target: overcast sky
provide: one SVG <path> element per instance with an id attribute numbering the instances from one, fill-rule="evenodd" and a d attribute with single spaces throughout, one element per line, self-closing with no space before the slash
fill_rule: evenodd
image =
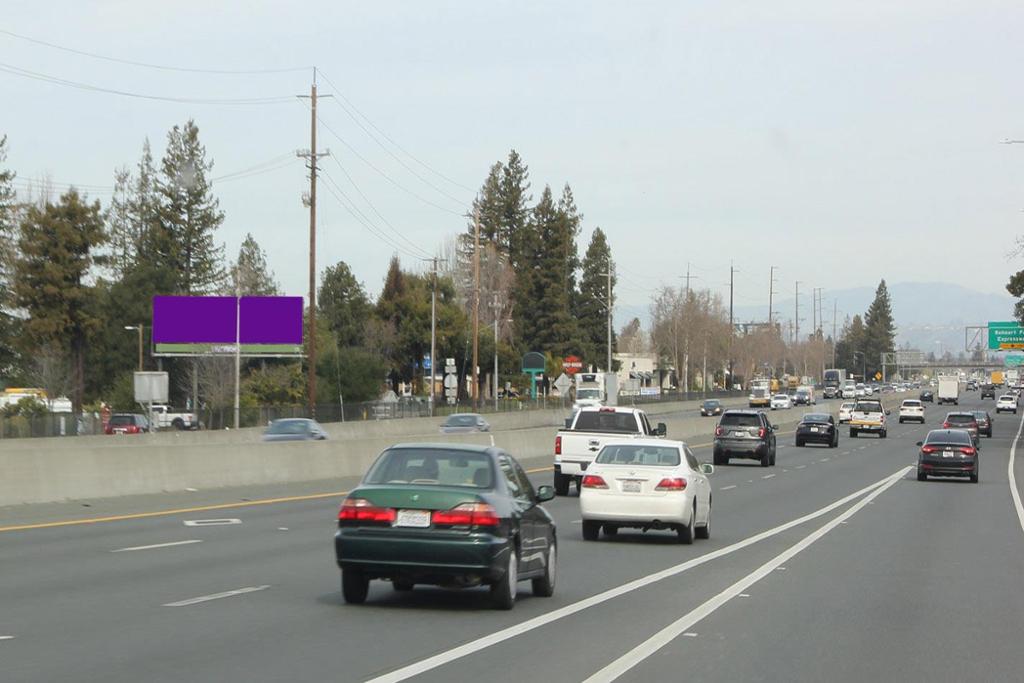
<path id="1" fill-rule="evenodd" d="M 945 281 L 996 294 L 1023 264 L 1006 257 L 1017 235 L 1024 233 L 1024 145 L 998 144 L 1005 138 L 1024 139 L 1024 5 L 1019 0 L 573 3 L 529 2 L 246 2 L 125 0 L 114 2 L 5 3 L 0 29 L 62 46 L 136 62 L 196 69 L 243 70 L 317 67 L 323 71 L 321 110 L 320 148 L 331 148 L 320 190 L 319 267 L 346 260 L 372 293 L 379 292 L 389 257 L 396 251 L 410 267 L 464 227 L 463 214 L 491 165 L 515 147 L 530 167 L 534 193 L 570 182 L 585 218 L 580 251 L 597 225 L 607 231 L 620 274 L 620 302 L 644 307 L 658 284 L 679 285 L 689 262 L 695 285 L 725 291 L 730 260 L 737 266 L 737 304 L 766 304 L 770 265 L 776 265 L 780 290 L 839 289 L 895 281 Z M 219 177 L 252 168 L 262 172 L 214 183 L 227 218 L 219 236 L 233 257 L 247 231 L 257 237 L 287 294 L 305 294 L 308 280 L 308 214 L 300 200 L 309 183 L 294 150 L 309 147 L 309 111 L 296 94 L 308 93 L 313 70 L 251 74 L 172 71 L 98 60 L 0 34 L 0 133 L 9 135 L 9 164 L 23 181 L 46 177 L 86 188 L 106 204 L 115 167 L 135 164 L 146 136 L 159 159 L 168 128 L 194 117 Z M 144 95 L 190 99 L 284 98 L 252 106 L 143 99 L 85 90 L 12 74 L 11 67 L 69 81 Z M 381 236 L 358 222 L 327 189 L 333 180 Z"/>

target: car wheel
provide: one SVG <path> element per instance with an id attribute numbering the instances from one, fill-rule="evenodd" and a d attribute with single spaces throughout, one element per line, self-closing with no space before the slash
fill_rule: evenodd
<path id="1" fill-rule="evenodd" d="M 555 494 L 559 496 L 568 496 L 571 478 L 571 476 L 559 473 L 554 473 L 554 486 Z"/>
<path id="2" fill-rule="evenodd" d="M 804 443 L 802 440 L 798 439 L 796 439 L 795 444 L 796 447 L 804 447 Z"/>
<path id="3" fill-rule="evenodd" d="M 904 417 L 903 419 L 902 417 L 898 419 L 899 424 L 903 424 L 904 422 Z"/>
<path id="4" fill-rule="evenodd" d="M 414 582 L 410 580 L 406 579 L 393 579 L 392 583 L 393 585 L 393 589 L 400 592 L 406 592 L 414 590 Z"/>
<path id="5" fill-rule="evenodd" d="M 879 434 L 881 439 L 882 437 L 883 439 L 887 437 L 887 430 L 881 430 Z"/>
<path id="6" fill-rule="evenodd" d="M 603 532 L 606 536 L 616 536 L 619 528 L 614 525 L 606 524 L 602 526 Z"/>
<path id="7" fill-rule="evenodd" d="M 978 483 L 979 481 L 979 475 L 976 473 L 970 475 L 970 479 L 971 483 Z"/>
<path id="8" fill-rule="evenodd" d="M 582 531 L 583 539 L 587 541 L 594 541 L 598 540 L 601 525 L 599 522 L 591 520 L 582 520 Z"/>
<path id="9" fill-rule="evenodd" d="M 342 569 L 342 592 L 345 602 L 349 604 L 361 604 L 365 602 L 368 593 L 369 581 L 360 569 L 348 567 Z"/>
<path id="10" fill-rule="evenodd" d="M 510 547 L 509 562 L 505 573 L 501 579 L 491 585 L 490 590 L 492 601 L 496 609 L 509 610 L 514 606 L 518 583 L 518 558 L 514 547 Z"/>
<path id="11" fill-rule="evenodd" d="M 771 454 L 770 465 L 774 467 L 776 463 L 776 459 L 777 453 L 776 449 L 773 449 Z"/>
<path id="12" fill-rule="evenodd" d="M 557 569 L 557 547 L 556 543 L 552 542 L 549 547 L 546 559 L 544 576 L 531 580 L 532 592 L 534 596 L 541 597 L 551 597 L 554 592 Z"/>
<path id="13" fill-rule="evenodd" d="M 175 429 L 180 431 L 185 429 L 184 421 L 180 418 L 176 418 L 172 421 L 172 425 Z"/>
<path id="14" fill-rule="evenodd" d="M 708 511 L 708 517 L 704 526 L 696 527 L 695 532 L 698 539 L 706 540 L 710 538 L 710 527 L 711 507 L 711 503 L 709 500 Z"/>
<path id="15" fill-rule="evenodd" d="M 768 467 L 770 464 L 770 456 L 766 449 L 766 452 L 761 456 L 760 463 L 762 467 Z"/>
<path id="16" fill-rule="evenodd" d="M 689 545 L 693 543 L 695 536 L 695 522 L 696 510 L 695 506 L 691 510 L 691 514 L 688 524 L 684 526 L 680 525 L 677 529 L 677 539 L 680 544 Z"/>
<path id="17" fill-rule="evenodd" d="M 852 428 L 851 428 L 849 432 L 850 439 L 851 438 L 857 438 L 858 434 L 857 430 Z"/>
<path id="18" fill-rule="evenodd" d="M 922 482 L 927 480 L 927 476 L 923 471 L 919 469 L 917 472 L 917 480 Z"/>

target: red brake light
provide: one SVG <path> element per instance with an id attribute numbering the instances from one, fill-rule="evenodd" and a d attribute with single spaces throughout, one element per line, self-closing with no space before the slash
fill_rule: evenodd
<path id="1" fill-rule="evenodd" d="M 595 475 L 585 475 L 582 480 L 582 487 L 584 488 L 607 489 L 608 487 L 605 481 L 602 477 Z"/>
<path id="2" fill-rule="evenodd" d="M 395 522 L 396 514 L 395 509 L 376 506 L 366 499 L 358 498 L 346 498 L 339 511 L 338 520 L 343 521 L 389 523 Z"/>
<path id="3" fill-rule="evenodd" d="M 924 445 L 921 449 L 922 453 L 928 454 L 935 453 L 938 449 L 933 446 L 928 445 Z"/>
<path id="4" fill-rule="evenodd" d="M 717 426 L 715 431 L 715 435 L 717 436 L 721 436 L 725 433 L 724 432 L 723 428 L 721 426 Z"/>
<path id="5" fill-rule="evenodd" d="M 973 456 L 977 453 L 973 447 L 963 447 L 959 449 L 962 454 L 970 456 Z"/>
<path id="6" fill-rule="evenodd" d="M 759 429 L 758 436 L 760 438 L 764 438 L 766 434 L 766 430 L 763 426 Z"/>
<path id="7" fill-rule="evenodd" d="M 554 455 L 561 455 L 562 451 L 562 436 L 556 436 L 554 450 Z"/>
<path id="8" fill-rule="evenodd" d="M 685 478 L 663 478 L 658 484 L 655 489 L 661 491 L 682 491 L 686 489 L 687 481 Z"/>
<path id="9" fill-rule="evenodd" d="M 946 420 L 943 424 L 943 428 L 945 428 L 947 429 L 951 427 L 950 423 L 947 421 Z"/>
<path id="10" fill-rule="evenodd" d="M 495 510 L 491 505 L 483 503 L 463 503 L 449 510 L 436 511 L 432 513 L 432 523 L 436 526 L 498 526 L 500 519 Z"/>
<path id="11" fill-rule="evenodd" d="M 615 408 L 611 407 L 601 407 L 598 412 L 607 413 L 612 413 L 616 412 Z"/>

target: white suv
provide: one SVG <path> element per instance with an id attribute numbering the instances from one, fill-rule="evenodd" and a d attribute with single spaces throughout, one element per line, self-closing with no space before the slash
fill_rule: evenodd
<path id="1" fill-rule="evenodd" d="M 905 399 L 901 404 L 899 411 L 899 422 L 902 423 L 909 420 L 918 421 L 923 424 L 925 422 L 924 409 L 922 402 L 916 399 Z"/>
<path id="2" fill-rule="evenodd" d="M 838 415 L 838 421 L 840 424 L 845 423 L 850 421 L 855 402 L 846 402 L 841 404 Z"/>
<path id="3" fill-rule="evenodd" d="M 1017 398 L 1011 394 L 1005 394 L 998 399 L 996 405 L 996 413 L 1007 412 L 1011 412 L 1015 414 L 1017 413 Z"/>

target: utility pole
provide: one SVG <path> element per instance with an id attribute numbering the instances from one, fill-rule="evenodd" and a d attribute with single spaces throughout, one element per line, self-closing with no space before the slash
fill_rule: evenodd
<path id="1" fill-rule="evenodd" d="M 799 344 L 800 339 L 799 332 L 799 287 L 800 283 L 798 280 L 795 284 L 795 312 L 794 323 L 795 327 L 794 338 L 794 344 Z"/>
<path id="2" fill-rule="evenodd" d="M 683 391 L 687 393 L 690 391 L 689 376 L 689 355 L 688 351 L 689 335 L 689 326 L 688 305 L 690 290 L 690 283 L 691 277 L 695 278 L 698 276 L 691 276 L 690 271 L 690 263 L 687 261 L 687 269 L 685 277 L 686 285 L 683 305 L 684 321 L 683 319 L 684 333 L 683 377 Z"/>
<path id="3" fill-rule="evenodd" d="M 473 320 L 473 357 L 472 380 L 472 398 L 474 409 L 477 409 L 479 389 L 478 377 L 479 325 L 480 281 L 480 258 L 479 254 L 480 244 L 479 237 L 480 233 L 479 216 L 479 210 L 474 210 L 474 297 Z"/>
<path id="4" fill-rule="evenodd" d="M 499 307 L 499 298 L 497 293 L 494 293 L 494 362 L 493 391 L 493 395 L 495 411 L 498 412 L 498 392 L 499 378 L 498 355 L 499 321 L 501 311 Z"/>
<path id="5" fill-rule="evenodd" d="M 729 313 L 730 323 L 728 353 L 728 364 L 729 376 L 726 382 L 726 389 L 729 390 L 733 387 L 733 357 L 732 353 L 734 330 L 734 278 L 735 270 L 732 263 L 730 263 L 730 294 Z"/>
<path id="6" fill-rule="evenodd" d="M 772 330 L 773 308 L 773 298 L 775 278 L 774 279 L 775 266 L 771 266 L 770 269 L 769 298 L 768 322 L 769 330 Z"/>
<path id="7" fill-rule="evenodd" d="M 430 416 L 433 417 L 435 408 L 435 376 L 437 359 L 436 352 L 436 308 L 437 286 L 437 264 L 438 260 L 436 256 L 432 260 L 432 276 L 433 283 L 431 301 L 431 353 L 430 387 L 429 391 L 430 397 Z"/>
<path id="8" fill-rule="evenodd" d="M 837 315 L 838 311 L 837 306 L 837 300 L 834 300 L 833 326 L 832 345 L 832 367 L 836 368 L 836 356 L 837 334 Z"/>
<path id="9" fill-rule="evenodd" d="M 607 316 L 607 363 L 606 372 L 612 372 L 612 296 L 611 289 L 612 263 L 609 258 L 607 273 L 607 298 L 606 302 Z"/>
<path id="10" fill-rule="evenodd" d="M 308 401 L 310 416 L 316 418 L 316 247 L 316 198 L 317 162 L 318 158 L 330 155 L 330 151 L 318 152 L 316 144 L 317 120 L 317 98 L 316 70 L 314 67 L 310 94 L 311 124 L 311 149 L 298 151 L 297 156 L 309 159 L 310 179 L 309 205 L 310 213 L 309 236 L 309 323 L 307 351 L 308 359 Z M 303 99 L 308 96 L 298 96 Z"/>

